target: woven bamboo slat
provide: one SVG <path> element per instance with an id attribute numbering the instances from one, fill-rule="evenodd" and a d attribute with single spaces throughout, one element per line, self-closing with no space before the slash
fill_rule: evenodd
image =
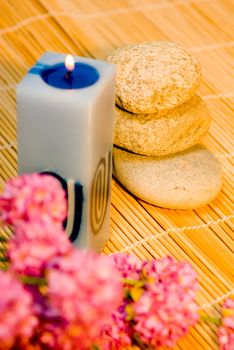
<path id="1" fill-rule="evenodd" d="M 219 315 L 220 306 L 226 295 L 230 295 L 234 290 L 234 277 L 233 273 L 234 259 L 233 251 L 234 227 L 234 186 L 233 182 L 234 168 L 234 129 L 233 105 L 234 91 L 233 77 L 234 27 L 233 20 L 234 2 L 229 0 L 67 0 L 0 0 L 0 188 L 2 189 L 6 180 L 17 174 L 16 112 L 15 87 L 31 65 L 35 62 L 44 51 L 62 52 L 103 59 L 113 50 L 123 45 L 152 40 L 171 40 L 182 44 L 193 52 L 198 58 L 202 66 L 203 80 L 198 92 L 206 101 L 211 111 L 213 119 L 208 135 L 201 142 L 218 157 L 223 167 L 224 178 L 222 191 L 212 203 L 197 210 L 166 210 L 146 203 L 132 196 L 114 178 L 112 184 L 112 194 L 110 238 L 104 250 L 106 254 L 121 251 L 129 252 L 143 259 L 151 259 L 171 255 L 176 259 L 189 261 L 198 272 L 201 287 L 197 297 L 198 302 L 206 315 Z M 190 331 L 189 335 L 178 343 L 175 349 L 185 350 L 218 350 L 215 325 L 202 321 Z M 1 240 L 10 234 L 10 229 L 1 230 Z M 4 253 L 7 243 L 0 243 L 0 255 Z"/>

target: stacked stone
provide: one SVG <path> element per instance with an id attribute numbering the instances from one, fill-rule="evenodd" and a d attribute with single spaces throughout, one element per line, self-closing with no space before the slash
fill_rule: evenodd
<path id="1" fill-rule="evenodd" d="M 201 70 L 197 59 L 182 47 L 174 43 L 162 41 L 155 41 L 127 47 L 119 49 L 109 56 L 107 60 L 117 65 L 116 94 L 116 111 L 114 135 L 114 176 L 132 193 L 145 201 L 161 207 L 181 209 L 196 208 L 208 203 L 215 198 L 221 187 L 221 168 L 216 158 L 206 149 L 198 143 L 207 132 L 211 121 L 210 113 L 204 101 L 195 93 L 201 80 Z"/>

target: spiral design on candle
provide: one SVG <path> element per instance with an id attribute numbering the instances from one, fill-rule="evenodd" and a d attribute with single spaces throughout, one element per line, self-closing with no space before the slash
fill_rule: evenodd
<path id="1" fill-rule="evenodd" d="M 92 185 L 91 194 L 91 226 L 94 234 L 98 233 L 103 223 L 106 213 L 109 195 L 110 189 L 111 164 L 111 153 L 110 151 L 106 157 L 101 159 L 97 167 L 94 177 Z"/>

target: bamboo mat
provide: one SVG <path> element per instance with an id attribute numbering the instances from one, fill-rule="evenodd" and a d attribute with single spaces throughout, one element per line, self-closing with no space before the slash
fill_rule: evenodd
<path id="1" fill-rule="evenodd" d="M 234 3 L 230 0 L 167 0 L 0 0 L 0 182 L 1 189 L 7 179 L 17 174 L 16 113 L 15 86 L 44 51 L 54 51 L 98 58 L 104 58 L 115 49 L 123 45 L 152 40 L 171 40 L 182 44 L 194 52 L 202 65 L 203 81 L 198 93 L 204 97 L 212 113 L 213 121 L 209 133 L 201 142 L 218 157 L 223 166 L 224 180 L 222 191 L 212 203 L 197 210 L 167 210 L 150 205 L 131 196 L 114 179 L 112 186 L 111 231 L 110 239 L 103 251 L 107 254 L 117 251 L 128 251 L 142 258 L 150 259 L 170 255 L 179 260 L 188 260 L 198 272 L 201 287 L 197 300 L 206 315 L 219 316 L 221 302 L 233 292 L 234 239 L 234 201 L 233 170 L 234 156 L 233 107 L 234 87 L 232 82 L 233 76 L 234 27 L 233 23 Z M 188 336 L 180 341 L 175 349 L 197 350 L 218 349 L 215 325 L 202 321 L 193 328 Z M 5 250 L 2 243 L 0 251 Z M 1 234 L 10 233 L 6 231 Z"/>

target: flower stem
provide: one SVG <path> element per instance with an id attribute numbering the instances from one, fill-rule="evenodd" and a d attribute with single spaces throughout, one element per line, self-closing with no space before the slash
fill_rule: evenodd
<path id="1" fill-rule="evenodd" d="M 92 350 L 100 350 L 100 349 L 97 345 L 93 344 L 95 345 L 92 345 Z"/>
<path id="2" fill-rule="evenodd" d="M 139 349 L 144 350 L 150 350 L 153 349 L 149 346 L 148 346 L 144 343 L 143 342 L 139 337 L 137 334 L 133 334 L 132 340 L 133 338 L 133 344 L 139 347 Z"/>

